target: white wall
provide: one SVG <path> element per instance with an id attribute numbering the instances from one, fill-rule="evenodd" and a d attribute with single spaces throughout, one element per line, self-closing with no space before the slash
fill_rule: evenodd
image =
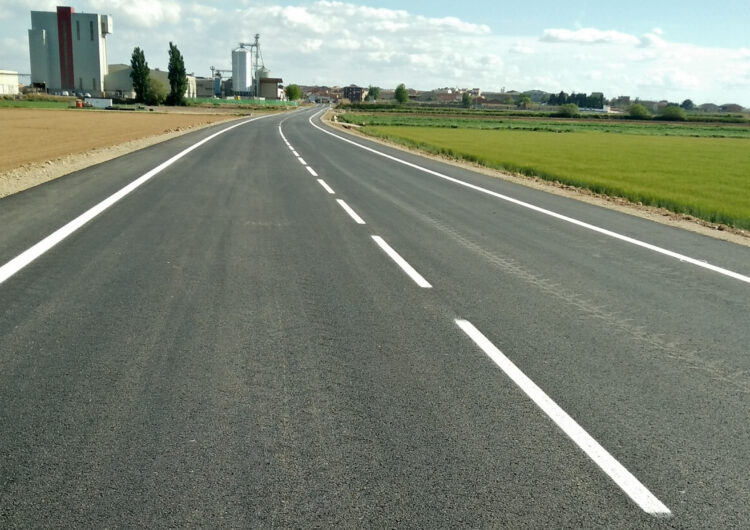
<path id="1" fill-rule="evenodd" d="M 0 70 L 0 95 L 15 95 L 19 93 L 19 80 L 18 73 L 4 70 Z"/>

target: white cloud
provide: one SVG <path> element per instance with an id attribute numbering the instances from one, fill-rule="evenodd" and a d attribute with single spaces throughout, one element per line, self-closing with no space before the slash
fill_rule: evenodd
<path id="1" fill-rule="evenodd" d="M 175 1 L 135 0 L 89 0 L 91 11 L 113 15 L 113 20 L 118 17 L 127 23 L 143 28 L 154 28 L 164 24 L 176 24 L 180 22 L 182 13 L 181 3 Z"/>
<path id="2" fill-rule="evenodd" d="M 603 91 L 607 96 L 628 95 L 649 99 L 737 102 L 750 106 L 750 49 L 717 49 L 670 42 L 658 26 L 641 36 L 598 28 L 548 29 L 536 35 L 510 37 L 493 33 L 487 25 L 470 23 L 458 17 L 430 17 L 411 14 L 406 10 L 361 6 L 343 1 L 321 0 L 291 0 L 287 2 L 244 0 L 232 4 L 201 0 L 76 0 L 76 10 L 114 15 L 114 34 L 108 36 L 109 63 L 128 62 L 134 46 L 142 47 L 151 66 L 166 69 L 168 41 L 176 42 L 185 57 L 187 69 L 199 75 L 210 75 L 209 66 L 231 68 L 231 51 L 240 42 L 252 42 L 254 34 L 259 32 L 263 59 L 274 75 L 301 84 L 347 85 L 352 83 L 393 87 L 404 81 L 409 87 L 426 89 L 444 86 L 477 86 L 486 91 L 505 89 L 580 92 Z M 28 72 L 28 47 L 29 9 L 53 10 L 58 2 L 43 0 L 17 0 L 3 10 L 0 22 L 0 67 Z"/>
<path id="3" fill-rule="evenodd" d="M 527 55 L 532 55 L 535 53 L 533 48 L 522 44 L 520 42 L 516 42 L 511 45 L 508 51 L 512 54 Z"/>
<path id="4" fill-rule="evenodd" d="M 540 40 L 544 42 L 555 43 L 599 44 L 630 44 L 635 45 L 640 42 L 638 38 L 632 35 L 612 30 L 605 31 L 593 28 L 583 28 L 578 30 L 556 29 L 545 29 Z"/>

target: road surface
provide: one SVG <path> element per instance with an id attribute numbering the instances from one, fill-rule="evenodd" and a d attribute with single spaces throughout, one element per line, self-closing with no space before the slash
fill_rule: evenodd
<path id="1" fill-rule="evenodd" d="M 750 249 L 530 189 L 378 145 L 322 126 L 314 109 L 210 128 L 160 144 L 0 200 L 0 527 L 456 528 L 748 528 L 750 508 Z"/>

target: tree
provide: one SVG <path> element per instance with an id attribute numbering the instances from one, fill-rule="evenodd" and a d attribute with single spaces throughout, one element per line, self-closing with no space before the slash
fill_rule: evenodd
<path id="1" fill-rule="evenodd" d="M 679 106 L 675 105 L 667 105 L 661 112 L 658 118 L 663 120 L 672 121 L 687 121 L 687 116 L 685 110 Z"/>
<path id="2" fill-rule="evenodd" d="M 466 108 L 470 107 L 472 103 L 472 99 L 469 93 L 467 92 L 463 92 L 462 95 L 462 106 Z"/>
<path id="3" fill-rule="evenodd" d="M 580 113 L 578 105 L 572 103 L 568 103 L 561 106 L 559 110 L 558 115 L 562 117 L 570 117 L 568 118 L 579 117 Z"/>
<path id="4" fill-rule="evenodd" d="M 185 93 L 187 89 L 187 79 L 183 57 L 176 45 L 170 42 L 168 70 L 168 77 L 170 85 L 170 92 L 166 100 L 168 105 L 185 105 Z"/>
<path id="5" fill-rule="evenodd" d="M 161 105 L 166 101 L 167 95 L 166 87 L 157 78 L 150 78 L 149 83 L 149 89 L 144 101 L 149 105 Z"/>
<path id="6" fill-rule="evenodd" d="M 651 114 L 646 107 L 639 103 L 635 103 L 628 108 L 628 114 L 630 118 L 637 119 L 651 119 Z"/>
<path id="7" fill-rule="evenodd" d="M 408 102 L 409 96 L 406 88 L 403 83 L 399 84 L 395 91 L 394 96 L 397 101 L 402 104 Z"/>
<path id="8" fill-rule="evenodd" d="M 694 103 L 689 99 L 685 99 L 680 106 L 687 111 L 692 111 L 695 107 Z"/>
<path id="9" fill-rule="evenodd" d="M 377 100 L 380 96 L 380 89 L 379 87 L 370 85 L 368 89 L 368 97 L 374 99 L 372 100 Z"/>
<path id="10" fill-rule="evenodd" d="M 149 76 L 150 70 L 145 58 L 145 54 L 139 47 L 135 47 L 131 57 L 131 70 L 130 75 L 132 82 L 134 91 L 136 95 L 135 99 L 139 102 L 145 102 L 149 91 L 149 84 L 150 80 Z"/>
<path id="11" fill-rule="evenodd" d="M 519 107 L 523 109 L 528 109 L 532 102 L 530 97 L 526 94 L 522 94 L 518 99 L 518 104 L 517 102 L 518 107 Z"/>
<path id="12" fill-rule="evenodd" d="M 293 101 L 298 100 L 302 98 L 302 94 L 301 90 L 299 86 L 295 84 L 291 84 L 286 86 L 285 91 L 286 96 L 288 100 Z"/>

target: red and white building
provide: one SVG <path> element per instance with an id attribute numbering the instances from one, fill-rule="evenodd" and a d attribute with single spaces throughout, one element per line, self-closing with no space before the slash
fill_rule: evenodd
<path id="1" fill-rule="evenodd" d="M 45 88 L 50 92 L 86 92 L 96 96 L 101 96 L 104 89 L 104 79 L 108 71 L 107 60 L 106 35 L 112 34 L 112 16 L 77 12 L 71 7 L 58 6 L 56 12 L 31 11 L 31 28 L 28 32 L 29 40 L 32 85 Z"/>

